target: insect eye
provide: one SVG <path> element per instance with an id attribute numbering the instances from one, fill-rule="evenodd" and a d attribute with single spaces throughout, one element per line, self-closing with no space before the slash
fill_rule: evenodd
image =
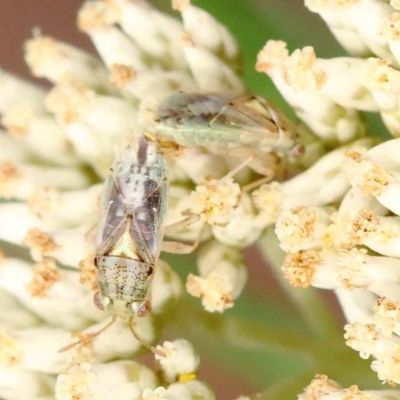
<path id="1" fill-rule="evenodd" d="M 132 306 L 132 302 L 128 302 L 127 304 L 126 302 L 126 307 L 129 308 Z"/>
<path id="2" fill-rule="evenodd" d="M 149 267 L 147 274 L 149 276 L 151 276 L 152 275 L 154 271 L 153 267 Z"/>
<path id="3" fill-rule="evenodd" d="M 147 315 L 151 310 L 151 305 L 149 301 L 147 300 L 145 300 L 139 307 L 137 311 L 137 316 L 139 317 L 143 317 Z"/>

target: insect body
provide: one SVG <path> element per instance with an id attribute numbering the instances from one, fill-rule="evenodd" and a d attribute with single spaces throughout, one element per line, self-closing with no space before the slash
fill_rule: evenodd
<path id="1" fill-rule="evenodd" d="M 58 352 L 63 352 L 92 340 L 111 326 L 118 317 L 129 322 L 129 328 L 140 343 L 158 355 L 166 355 L 138 337 L 133 328 L 132 321 L 134 316 L 142 317 L 149 313 L 151 306 L 149 299 L 149 288 L 160 252 L 163 239 L 168 193 L 168 186 L 166 162 L 156 142 L 149 137 L 143 136 L 133 145 L 127 147 L 115 162 L 110 176 L 106 182 L 102 202 L 102 216 L 99 228 L 95 261 L 97 279 L 99 288 L 94 297 L 95 305 L 103 311 L 106 307 L 113 315 L 112 321 L 100 330 L 84 339 L 66 346 Z"/>
<path id="2" fill-rule="evenodd" d="M 95 262 L 98 282 L 100 291 L 95 294 L 95 304 L 102 309 L 107 308 L 115 315 L 125 319 L 130 318 L 134 315 L 143 316 L 150 312 L 151 306 L 148 297 L 148 288 L 154 273 L 155 265 L 160 253 L 164 232 L 164 222 L 166 211 L 168 192 L 168 186 L 166 162 L 155 141 L 143 135 L 137 143 L 136 147 L 130 146 L 125 149 L 115 163 L 110 176 L 107 181 L 103 199 L 103 214 L 99 229 Z"/>
<path id="3" fill-rule="evenodd" d="M 278 153 L 288 154 L 297 144 L 296 129 L 290 120 L 277 108 L 261 96 L 249 95 L 234 98 L 230 98 L 220 94 L 207 94 L 185 93 L 180 92 L 170 96 L 160 103 L 156 111 L 154 119 L 154 125 L 156 132 L 164 138 L 172 140 L 183 146 L 202 146 L 215 152 L 220 153 L 227 150 L 245 146 L 253 148 L 263 153 L 274 151 Z"/>

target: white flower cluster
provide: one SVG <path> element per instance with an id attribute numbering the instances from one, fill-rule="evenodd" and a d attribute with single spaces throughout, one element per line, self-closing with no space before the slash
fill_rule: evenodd
<path id="1" fill-rule="evenodd" d="M 54 85 L 49 93 L 6 72 L 0 71 L 0 110 L 4 131 L 0 131 L 0 239 L 18 249 L 29 248 L 32 261 L 25 255 L 0 257 L 0 397 L 9 400 L 135 399 L 140 400 L 206 400 L 216 398 L 210 389 L 195 377 L 200 361 L 191 344 L 182 338 L 156 347 L 159 374 L 131 359 L 142 350 L 141 342 L 130 333 L 123 321 L 115 321 L 103 335 L 96 335 L 107 323 L 91 299 L 98 286 L 95 277 L 93 232 L 98 221 L 102 184 L 116 155 L 131 141 L 145 134 L 154 135 L 154 111 L 161 100 L 178 91 L 216 93 L 234 97 L 247 93 L 239 74 L 240 65 L 237 44 L 228 30 L 212 17 L 186 0 L 173 0 L 173 6 L 181 15 L 181 21 L 162 13 L 143 0 L 87 0 L 79 10 L 78 25 L 91 39 L 101 59 L 50 37 L 35 35 L 25 45 L 25 58 L 33 75 L 47 79 Z M 166 234 L 178 242 L 166 242 L 174 252 L 187 252 L 206 241 L 197 258 L 199 276 L 190 273 L 185 287 L 189 293 L 200 298 L 206 311 L 223 313 L 242 292 L 248 277 L 241 249 L 257 242 L 266 228 L 275 232 L 286 255 L 282 270 L 293 286 L 311 286 L 335 290 L 347 319 L 345 339 L 364 358 L 373 357 L 372 368 L 382 381 L 400 385 L 400 272 L 400 162 L 397 154 L 400 138 L 382 144 L 367 132 L 360 112 L 379 112 L 388 130 L 396 137 L 400 134 L 399 94 L 400 86 L 400 2 L 380 0 L 305 0 L 307 8 L 320 14 L 336 37 L 353 56 L 319 60 L 311 46 L 289 53 L 284 42 L 270 40 L 258 55 L 256 71 L 267 73 L 302 122 L 294 126 L 271 105 L 250 105 L 275 129 L 282 147 L 293 141 L 278 123 L 289 124 L 298 142 L 291 152 L 267 154 L 260 149 L 234 148 L 224 154 L 208 148 L 187 148 L 160 138 L 160 144 L 168 162 L 170 189 Z M 166 312 L 183 293 L 179 276 L 166 262 L 159 259 L 151 288 L 152 316 L 134 319 L 133 328 L 143 342 L 154 343 L 160 333 L 154 318 Z M 355 385 L 345 390 L 325 376 L 318 376 L 298 399 L 400 399 L 397 391 L 361 391 Z M 73 352 L 57 352 L 61 347 L 79 341 Z M 253 171 L 268 175 L 259 181 Z M 242 157 L 231 157 L 236 150 Z"/>
<path id="2" fill-rule="evenodd" d="M 109 319 L 93 305 L 93 290 L 97 289 L 93 260 L 95 249 L 92 237 L 98 220 L 100 195 L 114 157 L 131 140 L 148 132 L 154 109 L 160 100 L 177 91 L 212 91 L 234 96 L 245 94 L 245 87 L 238 73 L 239 54 L 236 43 L 229 31 L 207 13 L 185 1 L 175 1 L 173 5 L 182 15 L 181 21 L 160 12 L 145 1 L 112 0 L 85 2 L 79 12 L 77 26 L 91 37 L 101 59 L 51 37 L 36 35 L 25 44 L 25 59 L 33 75 L 48 79 L 54 85 L 49 92 L 4 71 L 0 71 L 0 110 L 4 131 L 0 131 L 0 240 L 16 246 L 29 247 L 31 260 L 3 255 L 0 261 L 0 397 L 9 400 L 51 400 L 84 399 L 215 399 L 212 391 L 195 377 L 199 359 L 190 344 L 183 340 L 168 342 L 159 350 L 167 356 L 158 360 L 164 376 L 160 380 L 152 370 L 130 359 L 144 349 L 122 321 L 117 321 L 103 334 L 90 341 Z M 200 277 L 189 276 L 188 291 L 201 298 L 208 311 L 224 311 L 243 290 L 247 274 L 239 250 L 231 246 L 241 241 L 246 233 L 234 234 L 241 218 L 248 218 L 251 229 L 255 213 L 247 193 L 242 200 L 240 186 L 229 179 L 214 187 L 208 177 L 219 178 L 233 168 L 226 157 L 213 155 L 196 149 L 171 149 L 171 157 L 166 146 L 165 153 L 169 161 L 171 196 L 168 213 L 168 224 L 174 224 L 191 211 L 200 221 L 170 235 L 185 241 L 196 240 L 204 220 L 213 225 L 214 236 L 228 245 L 213 243 L 203 249 L 199 262 Z M 152 316 L 134 320 L 133 329 L 144 342 L 154 342 L 160 333 L 153 317 L 167 311 L 182 294 L 182 284 L 177 274 L 165 261 L 159 260 L 151 289 Z M 58 353 L 59 349 L 78 340 L 80 344 L 74 351 Z M 201 239 L 208 240 L 211 234 L 206 228 Z M 260 229 L 247 243 L 254 242 L 261 233 Z"/>
<path id="3" fill-rule="evenodd" d="M 379 379 L 394 386 L 400 383 L 399 323 L 400 319 L 399 253 L 400 227 L 400 163 L 397 151 L 400 140 L 394 139 L 381 144 L 361 136 L 367 135 L 359 111 L 379 112 L 389 132 L 395 136 L 399 135 L 399 27 L 399 3 L 374 0 L 306 0 L 306 5 L 311 11 L 319 13 L 337 38 L 349 52 L 358 57 L 344 57 L 329 59 L 318 59 L 311 47 L 296 50 L 290 55 L 284 42 L 269 41 L 259 55 L 256 67 L 258 71 L 267 73 L 302 121 L 328 144 L 348 143 L 324 156 L 308 170 L 283 183 L 274 182 L 253 193 L 255 203 L 267 223 L 275 223 L 275 232 L 282 248 L 287 254 L 281 267 L 286 277 L 294 287 L 314 287 L 334 290 L 349 324 L 345 328 L 346 344 L 359 352 L 362 358 L 374 357 L 370 368 L 376 371 Z M 345 390 L 325 378 L 318 377 L 299 399 L 356 398 L 376 399 L 397 398 L 398 394 L 373 393 L 363 394 L 353 387 Z"/>
<path id="4" fill-rule="evenodd" d="M 357 385 L 353 385 L 348 388 L 344 388 L 334 381 L 329 379 L 326 375 L 317 375 L 310 385 L 305 388 L 303 393 L 298 396 L 298 400 L 393 400 L 400 399 L 400 392 L 393 390 L 371 390 L 361 391 Z"/>

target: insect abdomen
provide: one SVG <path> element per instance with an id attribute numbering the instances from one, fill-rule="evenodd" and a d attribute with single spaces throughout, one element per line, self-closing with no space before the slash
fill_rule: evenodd
<path id="1" fill-rule="evenodd" d="M 153 266 L 149 264 L 121 257 L 109 256 L 97 256 L 95 260 L 96 262 L 96 273 L 100 291 L 104 296 L 108 297 L 112 300 L 118 299 L 127 302 L 139 301 L 145 298 L 153 272 Z"/>

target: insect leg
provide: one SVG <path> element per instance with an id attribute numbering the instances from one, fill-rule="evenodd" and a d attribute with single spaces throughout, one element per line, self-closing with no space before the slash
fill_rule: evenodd
<path id="1" fill-rule="evenodd" d="M 98 336 L 106 330 L 116 321 L 117 317 L 116 315 L 113 315 L 111 321 L 105 326 L 98 331 L 92 334 L 86 334 L 84 338 L 78 341 L 64 347 L 59 350 L 58 349 L 58 353 L 61 353 L 69 350 L 80 344 L 84 345 L 91 342 Z"/>
<path id="2" fill-rule="evenodd" d="M 163 357 L 167 357 L 166 354 L 161 351 L 157 349 L 153 346 L 148 343 L 139 337 L 135 331 L 132 324 L 133 323 L 133 319 L 132 317 L 129 321 L 129 328 L 135 338 L 139 341 L 141 345 L 147 348 L 155 354 L 160 356 Z"/>
<path id="3" fill-rule="evenodd" d="M 183 230 L 199 220 L 199 215 L 195 214 L 193 214 L 189 212 L 189 216 L 188 217 L 170 225 L 166 226 L 165 231 L 165 233 L 167 236 Z"/>
<path id="4" fill-rule="evenodd" d="M 98 224 L 96 223 L 94 223 L 88 230 L 85 234 L 84 237 L 86 241 L 90 243 L 94 243 L 96 238 L 97 228 Z"/>
<path id="5" fill-rule="evenodd" d="M 184 243 L 173 241 L 164 241 L 162 244 L 162 251 L 163 251 L 174 254 L 189 254 L 196 250 L 206 229 L 207 225 L 206 221 L 202 227 L 196 239 L 193 243 L 189 245 Z"/>
<path id="6" fill-rule="evenodd" d="M 242 192 L 247 192 L 265 183 L 267 183 L 271 181 L 273 177 L 273 173 L 271 176 L 267 176 L 249 184 L 244 186 L 241 188 Z"/>

